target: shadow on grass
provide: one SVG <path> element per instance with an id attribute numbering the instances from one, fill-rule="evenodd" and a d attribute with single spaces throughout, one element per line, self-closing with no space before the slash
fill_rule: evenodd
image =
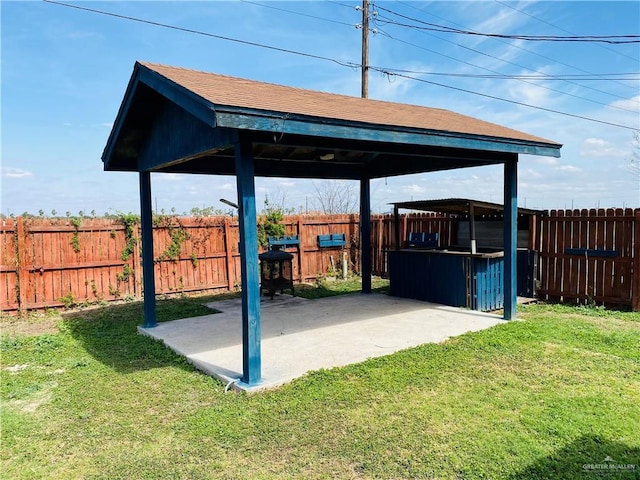
<path id="1" fill-rule="evenodd" d="M 90 354 L 97 360 L 119 372 L 124 373 L 163 367 L 171 365 L 191 370 L 193 367 L 183 358 L 174 353 L 160 342 L 137 333 L 137 327 L 143 323 L 143 302 L 133 302 L 125 304 L 112 305 L 84 310 L 64 313 L 61 329 L 69 333 Z M 159 322 L 210 314 L 214 312 L 203 304 L 210 298 L 191 298 L 162 299 L 157 301 L 157 318 Z"/>
<path id="2" fill-rule="evenodd" d="M 64 313 L 61 328 L 67 332 L 82 345 L 85 350 L 97 360 L 119 372 L 127 373 L 172 365 L 191 370 L 193 368 L 184 357 L 177 355 L 161 342 L 137 333 L 137 327 L 143 324 L 143 302 L 136 301 L 124 304 L 115 304 L 83 310 Z M 211 314 L 216 312 L 204 306 L 209 302 L 238 297 L 237 292 L 219 295 L 157 299 L 156 310 L 157 321 L 162 322 Z M 350 282 L 328 283 L 319 287 L 296 286 L 296 295 L 308 298 L 318 298 L 351 293 L 357 290 Z M 388 285 L 374 286 L 373 292 L 387 293 Z M 299 295 L 299 287 L 306 292 Z"/>
<path id="3" fill-rule="evenodd" d="M 608 440 L 595 436 L 584 436 L 556 452 L 551 456 L 540 459 L 526 468 L 510 477 L 513 480 L 538 480 L 559 479 L 570 480 L 585 479 L 636 480 L 640 479 L 640 449 L 631 447 L 623 443 Z"/>

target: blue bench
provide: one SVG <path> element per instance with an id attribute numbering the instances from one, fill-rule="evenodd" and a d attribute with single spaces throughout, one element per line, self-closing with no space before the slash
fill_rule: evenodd
<path id="1" fill-rule="evenodd" d="M 439 235 L 438 233 L 410 232 L 408 236 L 407 246 L 412 247 L 434 248 L 438 248 L 438 241 Z"/>
<path id="2" fill-rule="evenodd" d="M 268 237 L 269 246 L 278 246 L 286 248 L 290 246 L 295 246 L 299 245 L 300 241 L 298 235 L 291 235 L 293 236 L 273 237 Z"/>
<path id="3" fill-rule="evenodd" d="M 346 245 L 346 235 L 343 233 L 339 234 L 318 235 L 318 243 L 321 248 L 332 247 L 341 247 Z"/>

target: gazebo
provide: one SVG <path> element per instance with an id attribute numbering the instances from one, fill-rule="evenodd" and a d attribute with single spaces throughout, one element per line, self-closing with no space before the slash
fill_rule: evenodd
<path id="1" fill-rule="evenodd" d="M 137 62 L 102 157 L 105 170 L 137 172 L 139 176 L 143 254 L 144 327 L 156 326 L 152 218 L 151 172 L 235 175 L 238 193 L 242 287 L 243 382 L 250 386 L 261 382 L 261 327 L 255 182 L 255 176 L 359 180 L 360 184 L 360 219 L 362 292 L 371 293 L 370 179 L 417 173 L 498 164 L 504 165 L 504 230 L 505 282 L 504 319 L 514 319 L 516 304 L 516 277 L 517 163 L 519 154 L 559 157 L 561 145 L 549 140 L 445 110 L 352 97 L 294 88 L 168 66 Z"/>

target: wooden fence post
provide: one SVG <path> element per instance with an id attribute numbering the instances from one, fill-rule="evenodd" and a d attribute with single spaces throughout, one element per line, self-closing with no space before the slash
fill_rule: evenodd
<path id="1" fill-rule="evenodd" d="M 226 257 L 227 282 L 229 291 L 233 291 L 235 282 L 235 266 L 232 253 L 233 245 L 231 241 L 230 242 L 231 236 L 230 219 L 225 217 L 224 222 L 224 242 Z"/>
<path id="2" fill-rule="evenodd" d="M 528 250 L 536 250 L 537 245 L 538 223 L 538 216 L 535 214 L 529 216 L 529 229 Z"/>
<path id="3" fill-rule="evenodd" d="M 640 311 L 640 208 L 635 210 L 634 227 L 634 241 L 633 264 L 632 289 L 632 311 Z"/>
<path id="4" fill-rule="evenodd" d="M 377 246 L 375 256 L 375 265 L 377 265 L 377 272 L 375 272 L 378 276 L 382 276 L 384 272 L 384 263 L 383 240 L 384 239 L 383 232 L 383 217 L 381 214 L 378 218 L 378 231 Z"/>
<path id="5" fill-rule="evenodd" d="M 28 277 L 27 255 L 25 241 L 24 221 L 22 217 L 17 217 L 16 232 L 17 239 L 16 244 L 17 272 L 18 299 L 17 297 L 19 314 L 23 313 L 28 309 L 26 291 L 27 291 Z"/>
<path id="6" fill-rule="evenodd" d="M 136 236 L 136 243 L 134 247 L 134 250 L 131 255 L 132 267 L 134 274 L 134 296 L 137 298 L 142 295 L 142 286 L 141 245 L 141 223 L 139 222 L 135 226 Z M 122 234 L 125 238 L 125 245 L 128 240 L 126 237 L 126 224 L 122 231 Z"/>
<path id="7" fill-rule="evenodd" d="M 304 253 L 303 236 L 303 231 L 304 225 L 303 216 L 299 214 L 298 219 L 298 236 L 299 242 L 298 246 L 299 262 L 299 268 L 300 282 L 305 282 L 306 278 L 305 257 Z"/>

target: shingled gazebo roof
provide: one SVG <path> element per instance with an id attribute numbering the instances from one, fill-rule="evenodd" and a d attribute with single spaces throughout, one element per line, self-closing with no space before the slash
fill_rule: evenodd
<path id="1" fill-rule="evenodd" d="M 278 85 L 175 67 L 146 63 L 136 63 L 129 87 L 103 156 L 106 170 L 137 171 L 143 157 L 153 155 L 153 159 L 142 160 L 145 169 L 181 173 L 234 174 L 233 158 L 234 130 L 252 131 L 256 176 L 316 177 L 359 179 L 365 167 L 370 178 L 464 167 L 501 163 L 515 152 L 559 157 L 560 144 L 526 133 L 446 110 L 346 96 Z M 165 130 L 162 141 L 177 128 L 185 131 L 181 144 L 157 146 L 142 143 L 150 131 L 159 126 L 161 121 Z"/>
<path id="2" fill-rule="evenodd" d="M 397 127 L 404 127 L 445 132 L 453 132 L 540 143 L 554 144 L 554 142 L 509 128 L 453 112 L 448 110 L 362 98 L 297 88 L 186 69 L 148 63 L 143 65 L 189 90 L 214 105 L 232 106 L 258 110 L 280 112 L 284 114 L 306 116 Z"/>

